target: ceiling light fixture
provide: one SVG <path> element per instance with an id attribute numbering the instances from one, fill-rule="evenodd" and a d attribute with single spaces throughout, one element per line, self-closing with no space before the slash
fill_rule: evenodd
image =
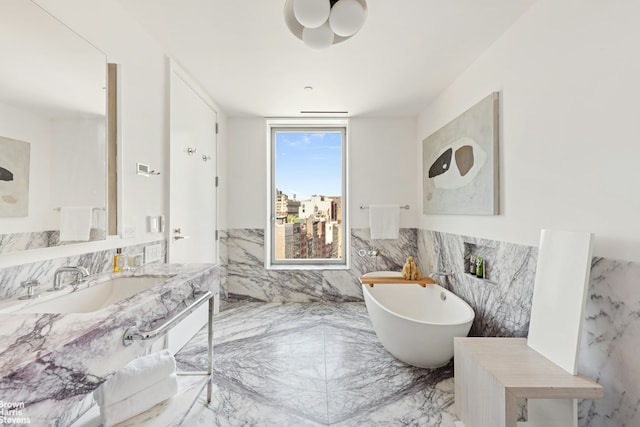
<path id="1" fill-rule="evenodd" d="M 362 27 L 367 15 L 367 5 L 366 0 L 285 0 L 284 16 L 287 26 L 291 32 L 308 46 L 315 49 L 325 49 L 332 45 L 346 40 L 356 34 Z"/>

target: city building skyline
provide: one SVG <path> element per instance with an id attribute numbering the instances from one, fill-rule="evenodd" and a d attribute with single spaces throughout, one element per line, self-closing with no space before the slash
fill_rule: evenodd
<path id="1" fill-rule="evenodd" d="M 275 254 L 275 260 L 304 259 L 341 259 L 343 255 L 342 204 L 342 197 L 335 196 L 313 195 L 309 198 L 304 200 L 290 199 L 288 195 L 277 188 L 276 195 Z"/>

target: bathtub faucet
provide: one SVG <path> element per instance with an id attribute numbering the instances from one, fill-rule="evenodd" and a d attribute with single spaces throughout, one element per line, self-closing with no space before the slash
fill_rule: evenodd
<path id="1" fill-rule="evenodd" d="M 439 271 L 438 272 L 434 272 L 430 273 L 428 277 L 432 279 L 434 279 L 437 277 L 447 277 L 452 276 L 455 274 L 453 272 Z"/>
<path id="2" fill-rule="evenodd" d="M 85 267 L 79 266 L 64 266 L 57 269 L 54 274 L 54 281 L 52 291 L 63 289 L 60 278 L 61 274 L 67 272 L 71 272 L 75 274 L 75 279 L 72 285 L 75 291 L 80 283 L 81 279 L 85 278 L 89 275 L 89 271 Z"/>

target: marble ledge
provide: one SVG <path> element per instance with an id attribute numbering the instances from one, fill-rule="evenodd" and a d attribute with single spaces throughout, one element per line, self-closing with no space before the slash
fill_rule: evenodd
<path id="1" fill-rule="evenodd" d="M 96 312 L 72 314 L 38 313 L 0 313 L 0 394 L 3 400 L 24 403 L 26 413 L 34 422 L 64 418 L 66 410 L 100 385 L 113 372 L 134 358 L 147 353 L 150 343 L 137 342 L 127 348 L 122 345 L 122 337 L 127 327 L 135 325 L 142 330 L 154 329 L 173 317 L 194 300 L 194 288 L 203 291 L 216 291 L 219 284 L 218 267 L 211 264 L 150 264 L 137 270 L 134 275 L 160 275 L 168 277 L 162 283 Z"/>

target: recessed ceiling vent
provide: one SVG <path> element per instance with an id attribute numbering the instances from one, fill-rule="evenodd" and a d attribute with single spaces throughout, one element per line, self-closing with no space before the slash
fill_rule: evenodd
<path id="1" fill-rule="evenodd" d="M 348 114 L 348 111 L 339 111 L 321 110 L 303 110 L 299 112 L 302 114 Z"/>

